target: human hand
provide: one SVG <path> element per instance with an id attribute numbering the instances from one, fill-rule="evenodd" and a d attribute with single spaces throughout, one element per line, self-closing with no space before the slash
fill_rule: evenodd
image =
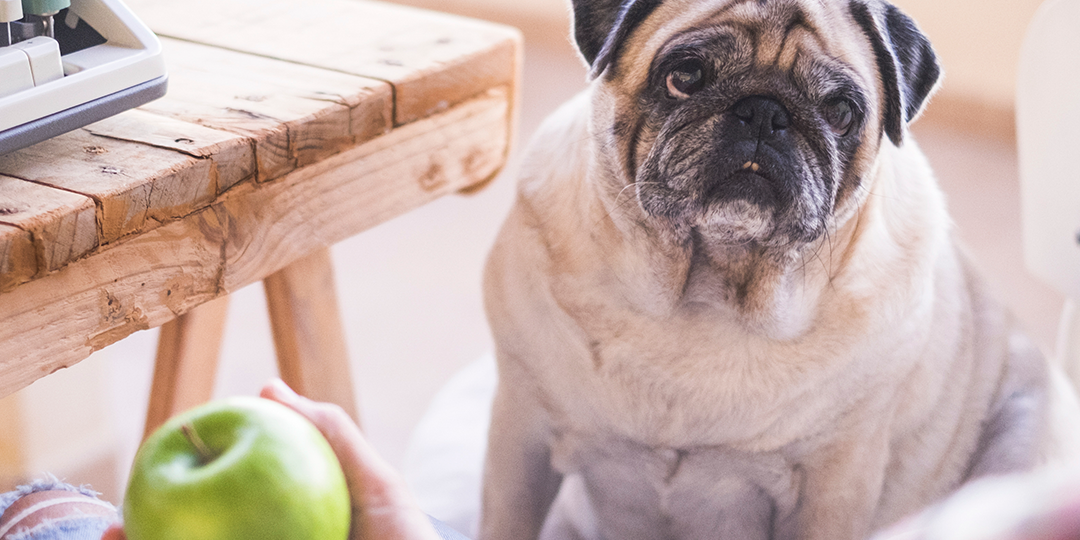
<path id="1" fill-rule="evenodd" d="M 333 404 L 316 402 L 295 393 L 282 380 L 274 379 L 261 390 L 261 397 L 276 401 L 296 411 L 313 423 L 327 440 L 334 451 L 344 471 L 352 502 L 352 523 L 350 540 L 437 540 L 441 538 L 417 504 L 400 476 L 375 450 L 363 436 L 358 427 L 343 409 Z"/>
<path id="2" fill-rule="evenodd" d="M 122 529 L 122 525 L 118 522 L 109 526 L 103 533 L 101 540 L 126 540 L 126 537 Z"/>
<path id="3" fill-rule="evenodd" d="M 350 540 L 442 540 L 422 511 L 400 477 L 363 436 L 358 427 L 342 408 L 332 404 L 316 402 L 297 394 L 279 379 L 273 379 L 260 392 L 261 397 L 278 402 L 296 411 L 314 424 L 327 440 L 338 458 L 346 478 L 352 504 L 352 520 Z M 126 540 L 120 524 L 115 524 L 104 532 L 101 540 Z"/>

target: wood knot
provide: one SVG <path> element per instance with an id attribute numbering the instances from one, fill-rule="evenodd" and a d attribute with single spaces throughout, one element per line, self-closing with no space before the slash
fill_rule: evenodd
<path id="1" fill-rule="evenodd" d="M 101 168 L 101 172 L 105 174 L 109 174 L 114 175 L 120 174 L 122 171 L 120 168 L 112 166 L 105 166 Z"/>
<path id="2" fill-rule="evenodd" d="M 479 172 L 482 166 L 486 164 L 485 154 L 481 149 L 474 149 L 468 153 L 462 161 L 463 171 L 470 176 L 479 176 Z"/>
<path id="3" fill-rule="evenodd" d="M 420 178 L 419 181 L 422 188 L 427 191 L 432 191 L 446 184 L 447 179 L 444 173 L 442 165 L 436 162 L 432 162 L 427 170 Z"/>
<path id="4" fill-rule="evenodd" d="M 120 299 L 109 290 L 101 290 L 99 295 L 102 318 L 109 323 L 112 323 L 124 319 L 125 309 Z"/>

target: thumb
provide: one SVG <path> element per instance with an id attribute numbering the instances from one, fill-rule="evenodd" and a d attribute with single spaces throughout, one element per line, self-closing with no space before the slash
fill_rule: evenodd
<path id="1" fill-rule="evenodd" d="M 120 524 L 118 523 L 114 523 L 105 530 L 102 535 L 101 540 L 126 540 L 126 536 Z"/>

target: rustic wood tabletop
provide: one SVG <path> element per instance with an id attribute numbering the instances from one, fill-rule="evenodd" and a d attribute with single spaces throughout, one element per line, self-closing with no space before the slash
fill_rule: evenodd
<path id="1" fill-rule="evenodd" d="M 505 163 L 513 127 L 521 51 L 519 32 L 503 26 L 370 0 L 185 0 L 128 0 L 131 9 L 161 37 L 169 73 L 169 94 L 144 106 L 0 158 L 0 398 L 135 332 L 165 324 L 205 303 L 267 277 L 339 241 L 443 195 L 482 187 Z"/>

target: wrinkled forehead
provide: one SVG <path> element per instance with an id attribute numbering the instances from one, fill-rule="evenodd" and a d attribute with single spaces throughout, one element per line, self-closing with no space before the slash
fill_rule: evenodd
<path id="1" fill-rule="evenodd" d="M 681 36 L 691 34 L 696 30 L 718 26 L 725 26 L 751 37 L 756 61 L 759 65 L 777 64 L 782 69 L 790 69 L 790 64 L 800 53 L 818 58 L 828 58 L 845 64 L 865 83 L 870 84 L 875 79 L 873 58 L 869 42 L 851 17 L 848 0 L 664 0 L 631 34 L 631 38 L 624 45 L 618 62 L 620 75 L 634 81 L 645 81 L 652 58 L 665 47 Z"/>

